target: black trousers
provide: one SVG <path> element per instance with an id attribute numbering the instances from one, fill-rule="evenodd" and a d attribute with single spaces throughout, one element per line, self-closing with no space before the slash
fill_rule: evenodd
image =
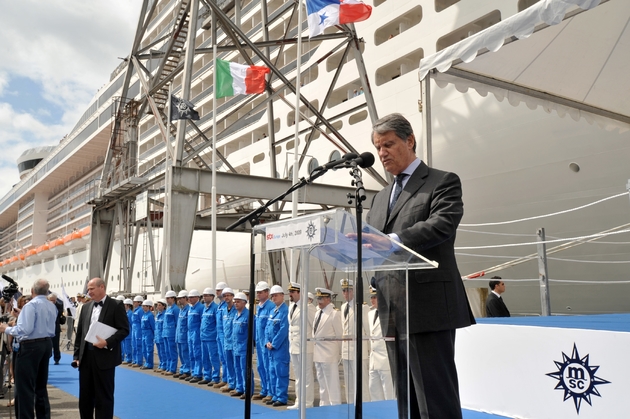
<path id="1" fill-rule="evenodd" d="M 52 339 L 53 351 L 53 358 L 55 362 L 59 362 L 61 358 L 60 345 L 60 338 L 61 330 L 60 326 L 56 326 L 55 335 Z"/>
<path id="2" fill-rule="evenodd" d="M 15 371 L 15 403 L 16 417 L 20 419 L 24 418 L 29 419 L 37 417 L 39 419 L 50 419 L 50 407 L 47 390 L 49 360 L 52 350 L 52 342 L 50 338 L 42 340 L 22 342 L 16 356 Z"/>
<path id="3" fill-rule="evenodd" d="M 95 358 L 99 355 L 96 350 L 89 350 L 86 346 L 79 368 L 79 381 L 80 385 L 79 400 L 79 409 L 81 419 L 93 418 L 100 419 L 111 419 L 114 415 L 114 398 L 115 376 L 115 368 L 105 369 L 99 369 Z"/>
<path id="4" fill-rule="evenodd" d="M 462 419 L 462 414 L 459 393 L 457 372 L 454 359 L 455 339 L 455 329 L 436 332 L 409 334 L 408 350 L 406 340 L 399 335 L 394 342 L 387 342 L 387 346 L 398 404 L 398 418 L 403 419 Z"/>

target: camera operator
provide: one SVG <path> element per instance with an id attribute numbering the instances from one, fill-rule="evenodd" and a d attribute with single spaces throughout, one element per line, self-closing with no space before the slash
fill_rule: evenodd
<path id="1" fill-rule="evenodd" d="M 35 282 L 31 291 L 33 299 L 22 308 L 15 326 L 9 327 L 5 324 L 0 324 L 0 333 L 5 333 L 14 337 L 20 345 L 19 351 L 16 355 L 15 374 L 17 378 L 15 385 L 16 391 L 15 396 L 16 400 L 15 407 L 17 418 L 33 418 L 36 409 L 39 417 L 50 417 L 50 407 L 47 390 L 48 372 L 48 365 L 52 350 L 52 338 L 55 334 L 55 322 L 57 315 L 57 310 L 46 298 L 50 287 L 47 280 L 41 279 Z"/>

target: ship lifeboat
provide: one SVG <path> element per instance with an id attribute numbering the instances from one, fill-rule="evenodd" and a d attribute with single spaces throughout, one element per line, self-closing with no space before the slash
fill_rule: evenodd
<path id="1" fill-rule="evenodd" d="M 18 254 L 18 256 L 19 260 L 24 261 L 26 257 L 25 253 L 22 253 Z"/>
<path id="2" fill-rule="evenodd" d="M 37 255 L 37 250 L 33 248 L 34 249 L 29 249 L 26 253 L 26 257 L 28 258 Z"/>
<path id="3" fill-rule="evenodd" d="M 13 263 L 17 261 L 18 260 L 18 256 L 13 256 L 9 259 L 9 263 Z"/>
<path id="4" fill-rule="evenodd" d="M 38 255 L 44 258 L 50 256 L 50 254 L 53 252 L 50 252 L 50 246 L 48 242 L 43 245 L 39 246 L 36 250 Z"/>
<path id="5" fill-rule="evenodd" d="M 64 246 L 64 241 L 63 237 L 61 237 L 54 240 L 49 243 L 49 248 L 51 252 L 56 254 L 64 251 L 63 244 Z"/>
<path id="6" fill-rule="evenodd" d="M 90 236 L 91 230 L 91 226 L 87 226 L 83 228 L 79 231 L 79 232 L 83 241 L 88 241 Z"/>

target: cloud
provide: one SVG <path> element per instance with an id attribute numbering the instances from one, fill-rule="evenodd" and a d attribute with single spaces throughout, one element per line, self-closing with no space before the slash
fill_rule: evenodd
<path id="1" fill-rule="evenodd" d="M 130 52 L 142 1 L 133 0 L 87 1 L 83 0 L 22 0 L 3 3 L 0 19 L 0 38 L 2 42 L 3 58 L 0 63 L 0 141 L 3 147 L 3 154 L 0 158 L 0 175 L 7 186 L 0 182 L 0 196 L 7 192 L 10 186 L 19 180 L 15 159 L 27 148 L 43 145 L 54 145 L 71 130 L 83 113 L 96 91 L 109 81 L 110 74 L 121 61 L 116 57 L 126 57 Z M 31 111 L 16 108 L 17 96 L 28 93 L 41 98 L 41 105 Z M 37 86 L 38 92 L 21 92 L 12 90 L 11 81 L 23 76 L 33 81 L 32 86 Z M 49 115 L 60 115 L 55 121 Z"/>

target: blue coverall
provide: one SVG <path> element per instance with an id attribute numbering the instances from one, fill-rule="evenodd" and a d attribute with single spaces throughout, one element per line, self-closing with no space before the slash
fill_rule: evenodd
<path id="1" fill-rule="evenodd" d="M 142 351 L 145 361 L 143 365 L 146 368 L 153 369 L 154 363 L 154 350 L 155 318 L 152 312 L 149 310 L 145 312 L 144 311 L 141 320 L 142 342 Z"/>
<path id="2" fill-rule="evenodd" d="M 182 374 L 190 374 L 190 366 L 188 342 L 188 311 L 190 307 L 189 303 L 184 305 L 186 306 L 180 309 L 178 318 L 176 334 L 176 340 L 181 363 L 179 373 Z"/>
<path id="3" fill-rule="evenodd" d="M 268 319 L 266 330 L 266 343 L 270 342 L 273 347 L 269 350 L 270 358 L 270 374 L 271 392 L 272 400 L 287 404 L 288 398 L 289 370 L 290 357 L 289 348 L 289 336 L 288 307 L 284 303 L 274 308 Z"/>
<path id="4" fill-rule="evenodd" d="M 141 306 L 139 306 L 135 308 L 134 307 L 131 318 L 132 342 L 133 364 L 139 366 L 143 365 L 142 338 L 141 327 L 141 320 L 143 313 Z"/>
<path id="5" fill-rule="evenodd" d="M 230 309 L 227 306 L 223 312 L 223 327 L 225 336 L 224 340 L 225 356 L 225 365 L 227 372 L 229 389 L 234 390 L 236 385 L 236 381 L 234 365 L 233 344 L 232 334 L 233 332 L 233 320 L 235 316 L 236 310 L 234 306 Z"/>
<path id="6" fill-rule="evenodd" d="M 190 363 L 190 367 L 193 377 L 201 379 L 202 377 L 202 355 L 200 333 L 201 321 L 204 305 L 198 301 L 195 305 L 189 306 L 187 322 L 188 326 L 188 342 Z"/>
<path id="7" fill-rule="evenodd" d="M 257 305 L 257 309 L 255 319 L 255 335 L 257 358 L 257 368 L 261 383 L 260 395 L 264 397 L 272 395 L 269 378 L 269 350 L 265 347 L 266 343 L 265 332 L 267 323 L 270 313 L 275 307 L 274 303 L 269 299 L 262 304 Z"/>
<path id="8" fill-rule="evenodd" d="M 163 335 L 164 311 L 158 311 L 155 318 L 155 336 L 154 340 L 157 348 L 158 356 L 159 360 L 158 369 L 162 370 L 166 370 L 166 364 L 165 347 L 165 343 Z"/>
<path id="9" fill-rule="evenodd" d="M 246 360 L 248 328 L 248 322 L 249 310 L 245 307 L 240 313 L 236 312 L 234 316 L 232 337 L 233 347 L 236 382 L 235 390 L 239 393 L 245 393 L 246 373 Z"/>
<path id="10" fill-rule="evenodd" d="M 163 331 L 163 336 L 165 343 L 165 351 L 167 359 L 167 364 L 166 371 L 175 374 L 177 370 L 178 356 L 176 337 L 176 332 L 180 309 L 175 303 L 165 309 Z"/>
<path id="11" fill-rule="evenodd" d="M 201 323 L 201 334 L 203 377 L 207 382 L 220 383 L 220 363 L 219 350 L 217 342 L 217 304 L 213 301 L 204 308 Z"/>

